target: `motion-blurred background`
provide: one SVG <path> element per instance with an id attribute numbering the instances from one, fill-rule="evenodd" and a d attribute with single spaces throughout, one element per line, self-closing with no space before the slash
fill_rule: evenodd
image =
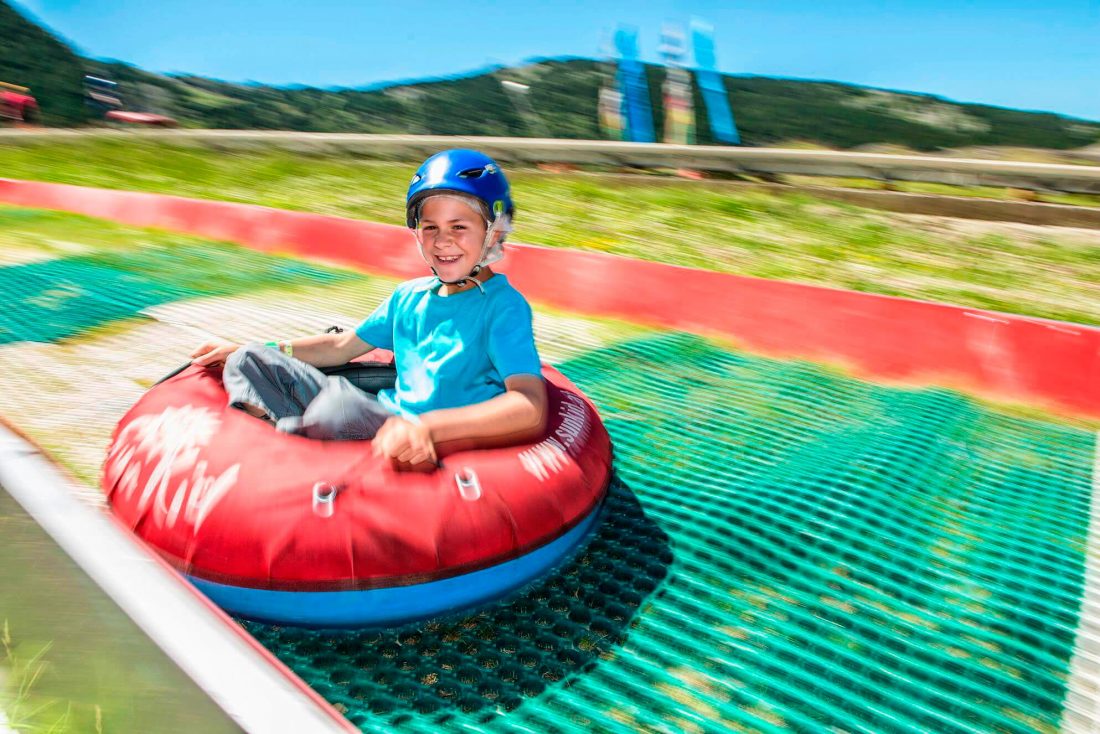
<path id="1" fill-rule="evenodd" d="M 394 288 L 396 274 L 294 255 L 270 208 L 401 225 L 408 176 L 429 151 L 470 144 L 498 156 L 514 185 L 518 242 L 764 279 L 727 281 L 759 319 L 750 328 L 713 331 L 555 306 L 533 297 L 539 352 L 593 398 L 616 444 L 615 478 L 605 520 L 581 555 L 515 597 L 468 615 L 393 630 L 326 633 L 240 623 L 355 726 L 367 731 L 415 730 L 1016 732 L 1093 730 L 1098 674 L 1091 648 L 1099 358 L 1093 346 L 1100 321 L 1100 7 L 1095 2 L 715 3 L 702 2 L 422 3 L 0 0 L 0 226 L 0 421 L 32 442 L 68 475 L 73 496 L 101 512 L 100 470 L 112 430 L 129 407 L 203 339 L 280 339 L 356 323 Z M 62 556 L 49 543 L 5 541 L 36 529 L 11 503 L 0 516 L 0 727 L 49 731 L 197 731 L 211 720 L 180 703 L 165 714 L 179 675 L 158 672 L 117 609 L 43 569 Z M 232 211 L 241 227 L 190 229 L 149 198 L 129 211 L 110 196 L 121 190 L 268 207 Z M 562 278 L 542 292 L 627 290 L 614 257 L 592 270 L 602 281 Z M 662 292 L 697 301 L 684 271 L 665 271 Z M 801 328 L 806 341 L 768 350 L 760 343 Z M 883 357 L 878 375 L 857 368 L 866 352 Z M 298 236 L 295 253 L 338 246 Z M 812 351 L 819 334 L 849 351 Z M 715 307 L 710 324 L 745 323 Z M 864 293 L 938 302 L 942 307 L 869 297 Z"/>

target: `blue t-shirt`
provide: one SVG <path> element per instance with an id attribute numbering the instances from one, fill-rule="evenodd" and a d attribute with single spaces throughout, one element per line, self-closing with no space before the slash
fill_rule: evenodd
<path id="1" fill-rule="evenodd" d="M 379 400 L 387 409 L 405 416 L 421 414 L 433 410 L 471 405 L 490 399 L 505 392 L 504 378 L 520 374 L 541 375 L 541 368 L 533 337 L 531 308 L 522 295 L 499 273 L 482 284 L 484 294 L 476 287 L 446 297 L 438 295 L 439 281 L 431 276 L 402 283 L 356 330 L 356 335 L 371 346 L 392 350 L 395 355 L 397 378 L 395 389 L 380 391 Z"/>

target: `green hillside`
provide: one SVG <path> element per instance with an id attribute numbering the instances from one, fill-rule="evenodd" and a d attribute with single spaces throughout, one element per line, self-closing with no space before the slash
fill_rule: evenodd
<path id="1" fill-rule="evenodd" d="M 39 103 L 43 123 L 47 125 L 71 125 L 84 123 L 86 116 L 82 95 L 83 61 L 64 43 L 25 17 L 5 2 L 0 0 L 0 81 L 29 87 Z"/>
<path id="2" fill-rule="evenodd" d="M 984 105 L 955 103 L 936 96 L 894 92 L 833 82 L 813 82 L 760 77 L 727 75 L 724 79 L 742 137 L 758 145 L 783 140 L 808 140 L 843 149 L 872 143 L 898 144 L 917 150 L 995 145 L 1063 149 L 1082 147 L 1100 140 L 1100 123 L 1073 119 L 1050 113 L 1027 112 Z M 699 142 L 709 142 L 709 136 L 701 129 Z M 696 107 L 702 107 L 697 94 Z"/>
<path id="3" fill-rule="evenodd" d="M 502 80 L 521 81 L 529 86 L 528 96 L 542 128 L 555 138 L 599 139 L 595 100 L 601 80 L 599 65 L 590 59 L 544 60 L 519 67 L 491 70 L 471 76 L 396 85 L 373 90 L 293 88 L 235 84 L 196 77 L 164 77 L 120 64 L 97 64 L 97 72 L 119 80 L 132 107 L 168 114 L 190 127 L 284 129 L 323 132 L 343 132 L 531 136 L 539 131 L 521 116 L 501 85 Z M 923 150 L 990 145 L 1066 149 L 1082 147 L 1100 141 L 1100 124 L 1056 115 L 950 102 L 933 96 L 892 92 L 838 83 L 727 75 L 724 79 L 743 140 L 748 145 L 767 145 L 798 140 L 840 149 L 878 143 Z M 657 135 L 662 131 L 660 89 L 665 69 L 653 64 L 647 68 Z M 695 106 L 699 116 L 697 142 L 714 144 L 707 125 L 705 107 L 696 89 Z"/>
<path id="4" fill-rule="evenodd" d="M 271 129 L 325 132 L 396 133 L 456 135 L 527 136 L 545 134 L 560 138 L 599 139 L 595 99 L 604 74 L 597 62 L 585 59 L 555 59 L 439 80 L 426 80 L 365 89 L 325 89 L 229 83 L 195 76 L 164 76 L 120 63 L 84 60 L 82 70 L 75 55 L 65 46 L 0 0 L 0 33 L 15 43 L 0 46 L 0 78 L 31 86 L 43 107 L 47 124 L 75 124 L 83 120 L 79 86 L 83 71 L 117 80 L 128 109 L 168 114 L 188 128 Z M 1100 123 L 1055 115 L 952 102 L 935 96 L 887 91 L 839 83 L 728 75 L 724 79 L 743 141 L 748 145 L 768 145 L 796 141 L 843 149 L 872 144 L 888 144 L 922 151 L 972 146 L 1012 146 L 1055 149 L 1080 148 L 1100 141 Z M 524 119 L 500 83 L 505 80 L 524 82 L 538 120 Z M 662 134 L 661 91 L 665 68 L 651 64 L 647 70 L 657 135 Z M 704 104 L 696 88 L 697 142 L 712 145 Z"/>

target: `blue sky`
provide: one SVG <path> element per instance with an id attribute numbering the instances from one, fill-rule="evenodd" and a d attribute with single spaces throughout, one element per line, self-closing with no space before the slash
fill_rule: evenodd
<path id="1" fill-rule="evenodd" d="M 621 23 L 638 28 L 643 57 L 655 61 L 660 27 L 667 21 L 685 23 L 694 15 L 714 24 L 719 68 L 726 72 L 842 81 L 940 95 L 954 100 L 1049 111 L 1100 121 L 1100 0 L 728 0 L 584 0 L 481 2 L 302 0 L 15 0 L 15 4 L 93 57 L 116 58 L 154 71 L 192 73 L 226 80 L 325 86 L 360 86 L 378 82 L 467 72 L 492 64 L 512 64 L 540 56 L 597 56 L 602 35 Z"/>

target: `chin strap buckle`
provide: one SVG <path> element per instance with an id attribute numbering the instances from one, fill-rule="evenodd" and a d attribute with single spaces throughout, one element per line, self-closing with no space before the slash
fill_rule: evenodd
<path id="1" fill-rule="evenodd" d="M 434 267 L 430 267 L 433 273 L 440 284 L 463 287 L 469 281 L 473 282 L 482 294 L 485 292 L 482 283 L 475 277 L 480 273 L 482 266 L 478 264 L 470 274 L 456 281 L 442 281 Z"/>

